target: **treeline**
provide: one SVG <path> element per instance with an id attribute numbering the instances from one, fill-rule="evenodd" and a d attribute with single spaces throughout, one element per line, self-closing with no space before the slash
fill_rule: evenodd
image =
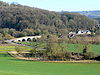
<path id="1" fill-rule="evenodd" d="M 21 31 L 16 31 L 15 29 L 3 28 L 4 29 L 0 29 L 0 40 L 3 40 L 1 41 L 5 40 L 9 40 L 15 38 L 23 37 L 28 36 L 33 36 L 41 34 L 40 33 L 40 31 L 31 29 L 25 29 Z"/>
<path id="2" fill-rule="evenodd" d="M 96 57 L 97 54 L 93 51 L 92 46 L 92 45 L 86 42 L 79 44 L 81 43 L 75 44 L 74 48 L 75 47 L 76 52 L 69 50 L 69 48 L 68 44 L 69 44 L 68 42 L 67 44 L 65 40 L 58 39 L 58 37 L 54 35 L 50 36 L 52 35 L 48 36 L 48 37 L 44 39 L 42 38 L 34 42 L 33 41 L 34 45 L 33 47 L 28 53 L 24 53 L 25 48 L 22 48 L 25 46 L 21 47 L 23 46 L 16 46 L 15 49 L 18 53 L 19 56 L 31 58 L 39 58 L 41 60 L 51 60 L 58 61 L 56 60 L 60 61 L 73 60 L 90 60 Z"/>
<path id="3" fill-rule="evenodd" d="M 36 8 L 25 6 L 18 4 L 13 4 L 15 3 L 10 4 L 0 1 L 0 28 L 4 28 L 15 29 L 16 31 L 20 31 L 21 32 L 25 30 L 26 29 L 31 29 L 35 31 L 38 31 L 38 34 L 51 34 L 62 35 L 68 33 L 70 31 L 75 31 L 79 29 L 83 29 L 88 30 L 95 32 L 97 28 L 96 27 L 96 23 L 98 23 L 94 20 L 90 19 L 85 16 L 75 13 L 59 13 L 51 11 L 39 9 L 40 8 Z"/>

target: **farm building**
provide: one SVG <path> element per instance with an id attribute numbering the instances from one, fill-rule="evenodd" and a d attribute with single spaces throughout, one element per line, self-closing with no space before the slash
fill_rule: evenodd
<path id="1" fill-rule="evenodd" d="M 79 30 L 77 33 L 76 31 L 76 35 L 82 35 L 87 34 L 87 35 L 91 34 L 91 31 L 87 30 Z"/>

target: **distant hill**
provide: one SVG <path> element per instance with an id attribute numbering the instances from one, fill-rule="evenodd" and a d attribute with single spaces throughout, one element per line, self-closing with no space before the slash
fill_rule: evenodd
<path id="1" fill-rule="evenodd" d="M 100 10 L 95 10 L 97 11 L 76 11 L 73 13 L 79 13 L 83 15 L 85 15 L 90 18 L 97 19 L 95 20 L 100 20 Z"/>

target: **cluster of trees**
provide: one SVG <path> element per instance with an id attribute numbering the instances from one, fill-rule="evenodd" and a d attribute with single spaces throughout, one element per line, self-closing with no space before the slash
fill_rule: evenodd
<path id="1" fill-rule="evenodd" d="M 41 34 L 41 32 L 37 30 L 29 29 L 25 29 L 22 31 L 16 31 L 15 29 L 3 28 L 4 29 L 0 29 L 0 38 L 1 42 L 3 40 L 9 40 L 15 38 L 23 37 L 28 36 L 32 36 Z"/>
<path id="2" fill-rule="evenodd" d="M 82 35 L 80 36 L 76 36 L 72 38 L 65 37 L 67 38 L 63 37 L 60 39 L 58 40 L 61 40 L 62 42 L 62 40 L 66 42 L 66 43 L 79 44 L 87 43 L 90 44 L 100 45 L 100 36 L 96 35 L 91 36 L 89 35 L 90 36 Z"/>
<path id="3" fill-rule="evenodd" d="M 19 4 L 13 4 L 15 3 L 10 4 L 0 1 L 0 28 L 5 30 L 4 28 L 15 29 L 17 31 L 21 32 L 21 33 L 27 30 L 28 28 L 30 32 L 32 28 L 33 33 L 28 32 L 31 33 L 28 35 L 34 35 L 34 31 L 36 35 L 37 34 L 55 34 L 59 36 L 60 35 L 66 34 L 70 31 L 75 31 L 79 29 L 84 29 L 89 30 L 95 32 L 96 32 L 97 28 L 96 27 L 97 22 L 95 20 L 87 18 L 86 16 L 75 13 L 59 13 L 51 11 L 39 9 L 40 8 L 36 8 L 25 6 L 23 6 Z M 12 36 L 15 37 L 17 36 Z"/>
<path id="4" fill-rule="evenodd" d="M 43 41 L 44 40 L 36 41 L 38 43 L 33 47 L 32 51 L 31 49 L 29 55 L 27 55 L 27 57 L 40 58 L 42 58 L 44 60 L 58 60 L 62 61 L 69 60 L 82 60 L 87 59 L 85 60 L 89 59 L 97 57 L 96 56 L 96 55 L 92 50 L 91 44 L 86 43 L 82 44 L 78 44 L 74 47 L 76 47 L 76 51 L 78 52 L 72 52 L 68 50 L 68 46 L 66 42 L 62 40 L 62 41 L 58 39 L 59 38 L 55 35 L 50 36 L 50 35 Z M 40 42 L 41 44 L 41 42 L 45 42 L 46 45 L 45 46 L 41 46 Z M 22 52 L 20 51 L 18 50 L 22 50 L 17 48 L 16 51 L 18 52 Z"/>

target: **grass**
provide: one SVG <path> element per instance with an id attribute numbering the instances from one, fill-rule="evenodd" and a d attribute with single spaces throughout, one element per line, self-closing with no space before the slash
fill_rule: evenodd
<path id="1" fill-rule="evenodd" d="M 41 48 L 42 47 L 46 46 L 46 43 L 44 42 L 38 42 L 40 43 L 36 42 L 17 42 L 20 44 L 29 45 L 30 46 L 34 46 L 38 44 Z"/>
<path id="2" fill-rule="evenodd" d="M 100 45 L 91 45 L 92 49 L 91 51 L 96 53 L 96 54 L 100 55 Z M 74 52 L 78 52 L 78 49 L 77 51 L 76 46 L 79 44 L 68 44 L 68 50 Z M 79 50 L 79 52 L 82 52 L 82 50 Z M 81 44 L 80 46 L 82 46 Z"/>
<path id="3" fill-rule="evenodd" d="M 0 46 L 0 51 L 11 51 L 15 50 L 15 46 Z"/>
<path id="4" fill-rule="evenodd" d="M 15 51 L 15 46 L 0 46 L 0 51 Z M 22 50 L 31 50 L 33 48 L 30 47 L 22 46 L 20 47 L 24 49 Z"/>
<path id="5" fill-rule="evenodd" d="M 100 56 L 100 45 L 93 45 L 93 51 L 97 53 L 95 54 L 99 54 Z"/>
<path id="6" fill-rule="evenodd" d="M 29 61 L 17 60 L 11 57 L 3 55 L 1 55 L 0 58 L 0 75 L 100 75 L 100 63 L 96 64 L 79 64 L 73 63 L 75 64 L 69 63 L 54 63 L 38 62 L 34 61 L 33 63 L 33 61 Z"/>

